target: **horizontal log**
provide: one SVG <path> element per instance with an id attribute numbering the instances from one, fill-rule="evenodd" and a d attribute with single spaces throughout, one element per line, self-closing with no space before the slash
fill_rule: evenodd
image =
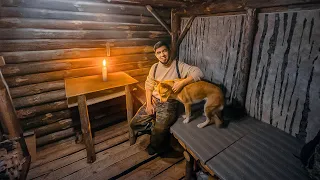
<path id="1" fill-rule="evenodd" d="M 34 95 L 17 98 L 13 99 L 13 103 L 16 109 L 20 109 L 20 108 L 33 106 L 47 103 L 52 102 L 63 100 L 66 100 L 66 97 L 65 90 L 64 89 L 60 90 L 52 91 Z"/>
<path id="2" fill-rule="evenodd" d="M 125 4 L 129 3 L 130 4 L 145 5 L 149 5 L 159 7 L 184 7 L 188 5 L 188 3 L 195 2 L 199 2 L 201 0 L 185 0 L 181 1 L 165 0 L 113 0 L 109 2 L 120 4 Z M 92 0 L 96 2 L 101 2 L 101 1 L 102 0 Z M 102 1 L 103 2 L 105 2 L 106 1 Z"/>
<path id="3" fill-rule="evenodd" d="M 0 29 L 0 35 L 1 33 L 0 39 L 106 39 L 104 38 L 111 39 L 119 39 L 128 38 L 126 39 L 135 38 L 161 38 L 170 37 L 166 31 L 126 31 L 104 30 L 68 30 L 46 29 L 33 29 L 29 28 L 15 29 L 13 32 L 11 28 Z"/>
<path id="4" fill-rule="evenodd" d="M 71 118 L 71 110 L 69 109 L 65 109 L 65 110 L 54 112 L 52 112 L 42 115 L 31 118 L 26 119 L 22 119 L 20 122 L 21 125 L 24 130 L 27 130 L 51 124 L 61 120 Z"/>
<path id="5" fill-rule="evenodd" d="M 147 75 L 149 72 L 151 66 L 149 67 L 138 69 L 126 71 L 126 73 L 133 77 L 139 76 L 142 75 Z"/>
<path id="6" fill-rule="evenodd" d="M 67 39 L 69 40 L 63 39 L 44 39 L 22 40 L 0 40 L 0 44 L 3 46 L 0 48 L 0 52 L 24 51 L 35 51 L 48 50 L 61 49 L 82 48 L 105 48 L 106 42 L 110 42 L 110 45 L 114 47 L 122 47 L 137 46 L 148 45 L 153 46 L 157 42 L 161 40 L 169 42 L 169 39 L 161 38 L 150 39 L 146 38 L 134 38 L 132 39 L 121 39 L 87 40 L 73 40 Z"/>
<path id="7" fill-rule="evenodd" d="M 37 116 L 48 113 L 57 111 L 64 110 L 68 108 L 67 105 L 67 101 L 65 100 L 63 101 L 59 101 L 45 104 L 31 107 L 27 108 L 20 109 L 16 111 L 18 118 L 22 119 Z"/>
<path id="8" fill-rule="evenodd" d="M 101 57 L 106 55 L 105 48 L 80 48 L 76 49 L 63 49 L 55 50 L 37 51 L 33 51 L 11 52 L 7 52 L 1 53 L 4 57 L 6 63 L 9 64 L 16 63 L 20 63 L 36 61 L 43 61 L 47 60 L 66 59 L 81 58 L 94 57 Z"/>
<path id="9" fill-rule="evenodd" d="M 0 20 L 0 28 L 25 28 L 48 29 L 55 29 L 78 30 L 117 30 L 122 31 L 126 30 L 135 31 L 161 31 L 166 30 L 162 26 L 155 24 L 145 24 L 129 23 L 107 22 L 82 21 L 78 20 L 77 21 L 71 20 L 63 20 L 41 19 L 37 19 L 17 18 L 4 18 Z"/>
<path id="10" fill-rule="evenodd" d="M 74 128 L 71 128 L 67 129 L 50 134 L 36 139 L 36 146 L 39 147 L 44 145 L 47 144 L 61 140 L 75 135 L 76 131 Z"/>
<path id="11" fill-rule="evenodd" d="M 26 96 L 38 94 L 51 91 L 63 89 L 65 88 L 64 81 L 65 80 L 60 80 L 58 81 L 54 81 L 42 83 L 29 85 L 23 86 L 18 87 L 10 88 L 10 93 L 12 98 L 16 98 Z"/>
<path id="12" fill-rule="evenodd" d="M 307 1 L 303 0 L 290 0 L 292 1 L 284 0 L 273 0 L 269 1 L 259 0 L 227 0 L 217 0 L 219 1 L 209 2 L 205 2 L 201 4 L 193 5 L 186 8 L 185 7 L 177 9 L 175 12 L 177 15 L 184 16 L 199 15 L 203 15 L 208 14 L 206 15 L 228 12 L 232 12 L 245 11 L 246 6 L 247 7 L 254 8 L 263 8 L 281 6 L 288 6 L 302 4 L 319 3 L 319 1 L 317 0 L 311 0 Z"/>
<path id="13" fill-rule="evenodd" d="M 37 73 L 64 70 L 72 69 L 89 67 L 96 66 L 101 66 L 103 59 L 106 59 L 106 57 L 97 57 L 93 58 L 69 59 L 44 62 L 25 63 L 21 64 L 9 64 L 2 68 L 2 72 L 5 77 L 11 76 L 22 75 Z M 109 57 L 107 58 L 108 62 L 108 65 L 114 65 L 123 63 L 127 63 L 136 61 L 150 61 L 156 59 L 153 53 L 151 54 L 138 54 L 128 55 Z"/>
<path id="14" fill-rule="evenodd" d="M 36 135 L 36 137 L 39 137 L 55 132 L 70 128 L 71 127 L 79 127 L 80 123 L 79 119 L 72 119 L 68 118 L 70 119 L 65 119 L 57 121 L 58 122 L 53 123 L 34 129 L 34 131 Z M 113 106 L 108 108 L 110 109 L 104 108 L 105 112 L 100 112 L 100 114 L 92 115 L 92 112 L 89 113 L 90 117 L 90 123 L 92 124 L 92 128 L 99 128 L 100 123 L 97 123 L 97 121 L 102 121 L 100 120 L 108 118 L 113 118 L 114 114 L 122 113 L 123 115 L 120 117 L 125 117 L 125 105 L 121 105 L 123 106 Z M 105 123 L 101 123 L 104 125 L 108 124 L 107 122 L 103 122 Z"/>
<path id="15" fill-rule="evenodd" d="M 71 128 L 53 133 L 48 135 L 37 138 L 37 147 L 40 146 L 54 142 L 62 139 L 67 138 L 73 135 L 75 135 L 75 133 L 80 131 L 80 129 L 76 129 L 72 127 Z M 126 117 L 125 112 L 120 112 L 108 117 L 105 117 L 102 119 L 97 120 L 91 123 L 91 129 L 98 129 L 105 126 L 118 122 L 123 121 L 125 118 Z"/>
<path id="16" fill-rule="evenodd" d="M 30 118 L 25 119 L 21 119 L 20 123 L 24 130 L 27 130 L 51 124 L 56 122 L 60 120 L 72 118 L 79 119 L 79 115 L 76 110 L 70 109 L 65 109 L 65 110 L 54 112 L 50 112 L 45 114 Z M 124 97 L 121 97 L 117 98 L 106 101 L 96 104 L 89 106 L 88 107 L 89 115 L 93 114 L 98 114 L 97 111 L 100 112 L 107 108 L 111 107 L 112 106 L 118 106 L 125 103 L 125 99 Z M 74 111 L 74 114 L 72 115 L 71 111 Z"/>
<path id="17" fill-rule="evenodd" d="M 72 123 L 72 119 L 64 119 L 52 124 L 45 126 L 44 126 L 37 128 L 34 130 L 36 137 L 40 137 L 51 133 L 67 129 L 71 127 L 72 127 L 73 121 Z"/>
<path id="18" fill-rule="evenodd" d="M 9 7 L 3 7 L 1 12 L 1 16 L 4 17 L 11 17 L 30 18 L 41 19 L 74 20 L 92 21 L 105 22 L 113 22 L 132 23 L 155 24 L 157 24 L 157 20 L 156 20 L 152 17 L 139 16 L 131 15 L 122 15 L 110 14 L 94 13 L 80 12 L 62 11 L 42 9 L 29 8 Z"/>
<path id="19" fill-rule="evenodd" d="M 100 67 L 95 67 L 83 68 L 67 70 L 44 73 L 35 74 L 20 76 L 8 77 L 7 76 L 6 81 L 10 88 L 11 87 L 21 86 L 24 85 L 33 84 L 51 81 L 61 80 L 65 78 L 76 77 L 87 76 L 101 74 L 101 67 L 99 66 Z M 108 72 L 126 71 L 131 70 L 142 68 L 150 67 L 151 65 L 155 63 L 155 61 L 142 61 L 140 62 L 131 63 L 112 65 L 114 66 L 108 66 Z"/>
<path id="20" fill-rule="evenodd" d="M 40 61 L 56 60 L 61 59 L 70 59 L 85 58 L 102 57 L 106 57 L 106 52 L 105 48 L 77 48 L 75 49 L 64 49 L 54 50 L 36 51 L 32 51 L 10 52 L 5 52 L 1 53 L 5 60 L 6 64 L 12 64 L 29 62 Z M 132 47 L 119 47 L 111 48 L 111 56 L 116 56 L 132 54 L 153 53 L 153 48 L 150 46 L 136 46 Z"/>
<path id="21" fill-rule="evenodd" d="M 72 1 L 50 0 L 51 1 L 43 0 L 30 0 L 26 1 L 22 0 L 2 0 L 2 5 L 5 7 L 20 7 L 33 8 L 42 9 L 59 10 L 63 11 L 84 12 L 98 13 L 111 14 L 136 15 L 151 16 L 145 8 L 141 6 L 124 4 L 114 4 L 106 3 L 92 2 Z M 163 9 L 158 11 L 165 15 L 170 14 L 170 11 Z M 169 18 L 168 16 L 165 17 Z"/>

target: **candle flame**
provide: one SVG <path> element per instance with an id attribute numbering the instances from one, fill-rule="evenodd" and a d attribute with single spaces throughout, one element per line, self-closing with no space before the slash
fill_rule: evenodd
<path id="1" fill-rule="evenodd" d="M 104 58 L 103 63 L 104 68 L 106 65 L 106 60 Z"/>

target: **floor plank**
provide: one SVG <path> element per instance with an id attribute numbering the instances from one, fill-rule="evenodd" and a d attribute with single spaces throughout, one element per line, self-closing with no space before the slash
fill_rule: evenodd
<path id="1" fill-rule="evenodd" d="M 156 180 L 177 180 L 182 179 L 185 175 L 185 171 L 186 161 L 184 160 L 181 161 L 175 164 L 168 169 L 151 179 Z"/>
<path id="2" fill-rule="evenodd" d="M 31 164 L 30 170 L 31 169 L 32 169 L 40 166 L 60 158 L 70 155 L 74 153 L 85 149 L 85 148 L 84 144 L 76 144 L 74 140 L 70 142 L 65 142 L 54 147 L 47 148 L 37 152 L 37 161 Z M 100 132 L 97 132 L 94 138 L 94 143 L 96 144 L 106 140 L 110 139 L 128 132 L 127 124 L 128 123 L 124 122 L 118 124 L 114 126 L 109 127 L 105 129 Z"/>
<path id="3" fill-rule="evenodd" d="M 135 179 L 143 180 L 147 180 L 151 179 L 159 174 L 172 166 L 183 159 L 182 155 L 181 157 L 180 155 L 178 158 L 176 153 L 169 153 L 167 157 L 162 157 L 164 158 L 159 157 L 145 164 L 126 175 L 119 178 L 121 180 L 125 180 L 123 179 L 130 180 L 137 180 Z"/>

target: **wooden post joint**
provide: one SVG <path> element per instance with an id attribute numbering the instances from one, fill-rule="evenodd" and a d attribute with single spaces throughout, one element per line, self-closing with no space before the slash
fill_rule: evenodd
<path id="1" fill-rule="evenodd" d="M 147 10 L 156 18 L 156 21 L 157 19 L 159 23 L 167 30 L 170 35 L 172 35 L 172 33 L 169 27 L 166 23 L 166 22 L 162 20 L 158 13 L 149 5 L 146 5 Z"/>

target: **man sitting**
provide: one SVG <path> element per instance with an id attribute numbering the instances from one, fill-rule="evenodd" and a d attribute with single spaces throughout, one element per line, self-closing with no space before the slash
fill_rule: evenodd
<path id="1" fill-rule="evenodd" d="M 157 85 L 155 81 L 173 80 L 178 78 L 182 78 L 185 80 L 174 83 L 172 90 L 175 92 L 179 92 L 187 84 L 198 81 L 203 77 L 202 71 L 197 67 L 188 65 L 188 64 L 170 58 L 170 48 L 165 42 L 159 41 L 154 46 L 155 55 L 160 63 L 155 63 L 151 68 L 145 83 L 146 97 L 146 101 L 131 120 L 130 125 L 134 132 L 134 144 L 136 137 L 138 131 L 150 131 L 151 129 L 150 143 L 147 149 L 150 155 L 163 152 L 170 148 L 170 126 L 174 124 L 177 119 L 177 110 L 178 102 L 174 100 L 170 100 L 166 102 L 161 103 L 159 99 L 159 95 L 156 90 Z"/>

